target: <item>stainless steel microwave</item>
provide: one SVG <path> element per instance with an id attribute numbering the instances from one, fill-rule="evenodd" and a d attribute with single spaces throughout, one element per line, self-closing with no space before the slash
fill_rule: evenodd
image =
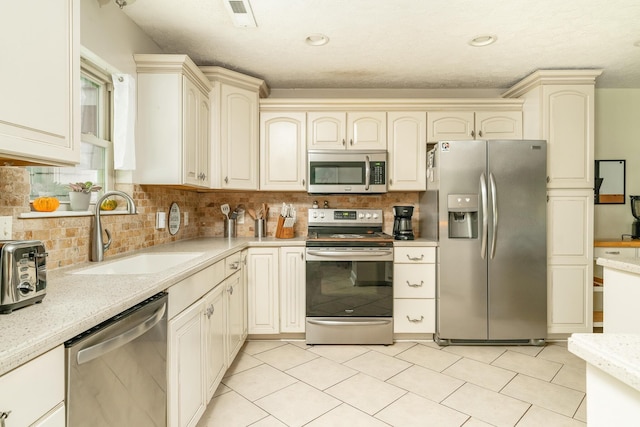
<path id="1" fill-rule="evenodd" d="M 387 193 L 387 152 L 382 150 L 368 151 L 350 151 L 308 150 L 308 193 L 355 193 L 359 194 L 374 193 Z"/>

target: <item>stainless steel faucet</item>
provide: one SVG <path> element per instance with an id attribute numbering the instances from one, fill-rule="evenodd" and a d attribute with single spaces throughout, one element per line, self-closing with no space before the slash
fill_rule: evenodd
<path id="1" fill-rule="evenodd" d="M 110 196 L 121 196 L 127 200 L 127 210 L 129 214 L 136 214 L 137 212 L 134 200 L 127 194 L 121 191 L 109 191 L 104 194 L 96 201 L 94 218 L 91 233 L 91 245 L 90 260 L 96 262 L 104 261 L 104 252 L 109 248 L 112 241 L 110 232 L 106 228 L 104 231 L 107 235 L 108 240 L 106 244 L 103 244 L 103 232 L 101 223 L 100 206 L 105 199 Z"/>

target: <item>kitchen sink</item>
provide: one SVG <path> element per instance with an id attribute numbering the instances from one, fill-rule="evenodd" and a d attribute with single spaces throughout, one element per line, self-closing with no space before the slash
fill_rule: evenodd
<path id="1" fill-rule="evenodd" d="M 96 275 L 116 275 L 139 274 L 151 274 L 160 272 L 171 268 L 200 256 L 205 252 L 169 252 L 167 253 L 147 253 L 135 255 L 110 262 L 106 262 L 95 267 L 92 267 L 74 272 L 71 274 Z"/>

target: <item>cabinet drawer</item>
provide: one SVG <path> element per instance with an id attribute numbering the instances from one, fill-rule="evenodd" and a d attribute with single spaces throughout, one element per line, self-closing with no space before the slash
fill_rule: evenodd
<path id="1" fill-rule="evenodd" d="M 435 264 L 396 264 L 394 271 L 394 279 L 393 286 L 394 298 L 435 298 Z"/>
<path id="2" fill-rule="evenodd" d="M 636 257 L 636 248 L 630 248 L 626 247 L 622 248 L 612 247 L 594 247 L 594 258 L 602 257 L 606 257 L 610 258 L 615 257 Z"/>
<path id="3" fill-rule="evenodd" d="M 435 299 L 394 299 L 394 333 L 435 333 Z"/>
<path id="4" fill-rule="evenodd" d="M 221 260 L 210 266 L 186 278 L 172 286 L 166 291 L 169 293 L 168 310 L 168 318 L 170 319 L 180 313 L 224 280 L 225 265 L 225 261 Z"/>
<path id="5" fill-rule="evenodd" d="M 394 263 L 435 263 L 436 259 L 436 247 L 396 247 L 394 250 Z"/>
<path id="6" fill-rule="evenodd" d="M 225 258 L 225 278 L 230 276 L 241 268 L 241 252 L 239 251 Z"/>
<path id="7" fill-rule="evenodd" d="M 6 412 L 11 411 L 9 417 L 6 422 L 8 426 L 26 426 L 32 424 L 59 404 L 64 401 L 65 383 L 64 347 L 60 346 L 0 377 L 0 411 Z"/>

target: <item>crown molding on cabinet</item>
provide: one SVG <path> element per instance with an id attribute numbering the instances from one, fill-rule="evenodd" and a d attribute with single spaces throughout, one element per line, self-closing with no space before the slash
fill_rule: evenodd
<path id="1" fill-rule="evenodd" d="M 595 84 L 595 79 L 602 74 L 603 70 L 599 69 L 585 69 L 581 70 L 537 70 L 514 85 L 504 93 L 502 95 L 503 98 L 516 98 L 521 96 L 537 86 L 544 85 L 558 85 Z"/>

